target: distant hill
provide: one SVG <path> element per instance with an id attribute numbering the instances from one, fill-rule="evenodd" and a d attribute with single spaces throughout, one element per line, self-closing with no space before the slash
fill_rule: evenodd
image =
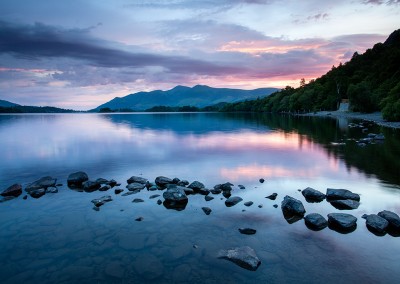
<path id="1" fill-rule="evenodd" d="M 307 84 L 302 80 L 300 88 L 288 87 L 264 99 L 224 105 L 223 111 L 295 112 L 306 112 L 324 110 L 336 110 L 341 99 L 349 99 L 349 107 L 350 111 L 368 112 L 381 111 L 384 118 L 390 121 L 400 121 L 400 30 L 395 30 L 384 43 L 377 43 L 363 54 L 354 53 L 350 61 L 335 67 L 321 77 L 311 81 Z"/>
<path id="2" fill-rule="evenodd" d="M 0 107 L 13 107 L 18 106 L 20 105 L 4 100 L 0 100 Z"/>
<path id="3" fill-rule="evenodd" d="M 110 101 L 95 108 L 94 111 L 98 111 L 102 109 L 119 110 L 128 109 L 140 111 L 149 109 L 158 106 L 176 107 L 187 106 L 192 106 L 200 108 L 224 102 L 235 102 L 250 99 L 254 99 L 258 97 L 265 97 L 279 90 L 275 88 L 261 88 L 253 90 L 247 90 L 223 88 L 214 88 L 203 85 L 197 85 L 193 87 L 177 86 L 170 90 L 165 91 L 157 90 L 149 92 L 140 92 L 122 97 L 123 98 L 117 97 Z"/>

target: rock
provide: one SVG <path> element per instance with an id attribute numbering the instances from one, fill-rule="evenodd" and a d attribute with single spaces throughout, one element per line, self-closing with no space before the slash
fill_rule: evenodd
<path id="1" fill-rule="evenodd" d="M 331 205 L 337 209 L 342 210 L 351 210 L 356 209 L 359 207 L 360 203 L 357 201 L 349 199 L 345 199 L 347 200 L 334 200 L 330 201 Z"/>
<path id="2" fill-rule="evenodd" d="M 104 196 L 102 197 L 97 199 L 93 199 L 91 202 L 96 206 L 94 207 L 99 207 L 103 205 L 108 202 L 112 201 L 112 200 L 111 196 Z"/>
<path id="3" fill-rule="evenodd" d="M 265 179 L 261 178 L 259 180 L 260 183 L 264 183 Z"/>
<path id="4" fill-rule="evenodd" d="M 389 225 L 389 223 L 386 219 L 375 214 L 371 214 L 366 217 L 366 225 L 368 229 L 374 233 L 379 234 L 377 235 L 382 235 L 386 234 L 386 230 Z"/>
<path id="5" fill-rule="evenodd" d="M 173 181 L 169 178 L 162 176 L 158 176 L 155 180 L 156 185 L 162 188 L 166 188 L 168 184 L 171 184 L 172 182 Z"/>
<path id="6" fill-rule="evenodd" d="M 385 219 L 389 222 L 389 227 L 396 230 L 400 230 L 400 218 L 396 213 L 389 211 L 385 210 L 380 212 L 377 215 Z"/>
<path id="7" fill-rule="evenodd" d="M 134 183 L 145 184 L 149 181 L 145 178 L 140 177 L 136 176 L 133 176 L 131 177 L 127 180 L 128 185 L 129 184 Z"/>
<path id="8" fill-rule="evenodd" d="M 163 202 L 159 199 L 157 201 L 158 206 L 159 204 L 160 206 Z"/>
<path id="9" fill-rule="evenodd" d="M 25 190 L 28 194 L 29 193 L 32 191 L 40 189 L 45 189 L 45 190 L 49 187 L 55 187 L 56 185 L 56 179 L 49 176 L 45 176 L 47 177 L 43 177 L 36 181 L 26 186 Z"/>
<path id="10" fill-rule="evenodd" d="M 135 221 L 139 221 L 139 222 L 144 220 L 144 218 L 143 217 L 139 217 L 135 219 Z"/>
<path id="11" fill-rule="evenodd" d="M 309 214 L 304 217 L 305 223 L 308 228 L 312 230 L 317 231 L 321 230 L 327 227 L 328 223 L 326 219 L 321 215 L 317 213 L 312 213 L 310 214 Z"/>
<path id="12" fill-rule="evenodd" d="M 100 211 L 100 208 L 95 206 L 92 208 L 94 211 Z"/>
<path id="13" fill-rule="evenodd" d="M 308 187 L 306 189 L 302 190 L 302 194 L 305 198 L 307 202 L 320 202 L 324 200 L 326 196 L 321 192 L 312 188 Z"/>
<path id="14" fill-rule="evenodd" d="M 278 208 L 278 204 L 274 204 L 273 206 L 274 208 Z"/>
<path id="15" fill-rule="evenodd" d="M 209 214 L 213 211 L 208 207 L 202 207 L 203 212 L 207 215 L 211 215 Z"/>
<path id="16" fill-rule="evenodd" d="M 172 181 L 173 184 L 178 184 L 180 181 L 180 179 L 176 177 L 177 178 L 173 178 Z"/>
<path id="17" fill-rule="evenodd" d="M 115 194 L 119 194 L 125 190 L 121 189 L 117 188 L 119 189 L 116 189 L 114 190 Z"/>
<path id="18" fill-rule="evenodd" d="M 243 189 L 241 190 L 245 189 L 245 186 L 241 185 L 238 185 L 239 189 Z"/>
<path id="19" fill-rule="evenodd" d="M 101 186 L 99 189 L 99 191 L 106 191 L 112 188 L 111 187 L 110 185 L 103 185 L 105 186 Z"/>
<path id="20" fill-rule="evenodd" d="M 188 202 L 188 199 L 186 195 L 184 190 L 180 187 L 171 187 L 173 188 L 168 188 L 163 194 L 164 200 L 165 198 L 164 205 L 167 209 L 174 209 L 179 211 L 185 209 L 186 206 Z"/>
<path id="21" fill-rule="evenodd" d="M 97 178 L 95 182 L 99 183 L 100 184 L 107 184 L 108 182 L 108 180 L 103 178 L 98 178 L 98 180 Z"/>
<path id="22" fill-rule="evenodd" d="M 82 184 L 83 186 L 83 190 L 87 192 L 92 192 L 97 190 L 102 186 L 98 183 L 93 181 L 86 181 Z"/>
<path id="23" fill-rule="evenodd" d="M 240 228 L 238 229 L 241 234 L 252 235 L 256 233 L 256 230 L 251 228 Z"/>
<path id="24" fill-rule="evenodd" d="M 220 185 L 220 189 L 223 191 L 232 191 L 232 188 L 233 184 L 229 182 L 227 182 L 225 183 Z"/>
<path id="25" fill-rule="evenodd" d="M 49 187 L 44 191 L 47 193 L 58 193 L 58 189 L 55 187 Z"/>
<path id="26" fill-rule="evenodd" d="M 136 199 L 132 200 L 132 203 L 139 203 L 144 202 L 144 200 L 139 198 L 134 198 Z"/>
<path id="27" fill-rule="evenodd" d="M 205 188 L 201 188 L 197 190 L 194 191 L 202 195 L 207 195 L 211 192 L 207 189 Z"/>
<path id="28" fill-rule="evenodd" d="M 183 189 L 186 195 L 196 194 L 195 193 L 195 192 L 192 188 L 184 187 L 178 186 Z"/>
<path id="29" fill-rule="evenodd" d="M 274 193 L 270 195 L 265 197 L 266 198 L 270 199 L 271 200 L 275 200 L 278 194 L 276 193 Z"/>
<path id="30" fill-rule="evenodd" d="M 253 203 L 252 201 L 247 201 L 249 202 L 245 202 L 244 205 L 248 207 L 249 207 L 254 204 Z"/>
<path id="31" fill-rule="evenodd" d="M 357 218 L 350 214 L 342 213 L 331 213 L 329 214 L 328 215 L 328 222 L 329 228 L 330 228 L 341 233 L 347 233 L 351 232 L 355 230 L 357 225 Z"/>
<path id="32" fill-rule="evenodd" d="M 243 268 L 248 269 L 246 270 L 256 271 L 259 266 L 261 262 L 253 249 L 247 246 L 224 250 L 220 250 L 218 253 L 217 257 L 221 259 L 225 259 L 230 261 L 238 265 Z"/>
<path id="33" fill-rule="evenodd" d="M 259 203 L 258 208 L 262 208 L 263 206 L 264 205 L 260 204 Z"/>
<path id="34" fill-rule="evenodd" d="M 357 201 L 360 201 L 360 196 L 348 190 L 344 189 L 337 189 L 327 188 L 327 190 L 326 197 L 328 201 L 331 200 L 340 200 L 349 199 Z"/>
<path id="35" fill-rule="evenodd" d="M 231 191 L 222 191 L 223 196 L 226 198 L 230 198 L 231 196 Z"/>
<path id="36" fill-rule="evenodd" d="M 29 197 L 26 195 L 22 198 L 25 200 Z"/>
<path id="37" fill-rule="evenodd" d="M 156 185 L 152 186 L 147 189 L 150 191 L 155 191 L 161 189 Z"/>
<path id="38" fill-rule="evenodd" d="M 73 188 L 81 188 L 83 183 L 84 182 L 89 180 L 88 176 L 85 172 L 79 171 L 80 172 L 76 172 L 69 175 L 67 181 L 68 187 Z"/>
<path id="39" fill-rule="evenodd" d="M 189 185 L 189 181 L 185 180 L 182 180 L 178 182 L 177 185 L 181 186 L 185 186 Z"/>
<path id="40" fill-rule="evenodd" d="M 111 188 L 117 185 L 118 184 L 117 181 L 116 181 L 113 179 L 111 179 L 111 180 L 107 182 L 107 186 L 108 184 Z"/>
<path id="41" fill-rule="evenodd" d="M 138 193 L 138 191 L 134 192 L 133 191 L 129 191 L 121 195 L 124 196 L 128 196 L 133 194 Z"/>
<path id="42" fill-rule="evenodd" d="M 151 195 L 149 198 L 149 199 L 153 199 L 158 197 L 161 195 L 159 194 L 153 194 L 155 195 Z"/>
<path id="43" fill-rule="evenodd" d="M 306 211 L 305 210 L 303 205 L 301 201 L 289 196 L 285 196 L 284 199 L 281 204 L 281 208 L 285 217 L 285 218 L 289 219 L 295 215 L 301 217 L 303 217 Z"/>
<path id="44" fill-rule="evenodd" d="M 205 199 L 206 201 L 210 201 L 214 199 L 215 198 L 207 195 L 206 194 Z"/>
<path id="45" fill-rule="evenodd" d="M 243 200 L 242 198 L 237 196 L 232 196 L 234 197 L 230 197 L 225 201 L 225 205 L 228 207 L 231 207 L 235 205 Z"/>
<path id="46" fill-rule="evenodd" d="M 141 183 L 138 183 L 134 182 L 129 184 L 125 187 L 130 191 L 139 191 L 145 188 L 145 184 Z"/>
<path id="47" fill-rule="evenodd" d="M 205 187 L 204 184 L 198 181 L 196 181 L 192 182 L 189 186 L 188 184 L 188 188 L 190 188 L 196 191 L 197 190 L 201 189 Z"/>
<path id="48" fill-rule="evenodd" d="M 31 190 L 29 193 L 31 197 L 35 198 L 39 198 L 43 196 L 44 194 L 45 196 L 46 190 L 43 188 L 42 188 L 35 190 Z"/>
<path id="49" fill-rule="evenodd" d="M 20 184 L 14 184 L 10 186 L 1 193 L 1 196 L 5 196 L 3 197 L 10 196 L 17 197 L 22 194 L 22 185 Z"/>
<path id="50" fill-rule="evenodd" d="M 209 191 L 213 194 L 220 194 L 222 191 L 221 186 L 223 185 L 219 184 L 216 184 L 218 185 L 215 185 L 213 189 L 212 189 Z"/>

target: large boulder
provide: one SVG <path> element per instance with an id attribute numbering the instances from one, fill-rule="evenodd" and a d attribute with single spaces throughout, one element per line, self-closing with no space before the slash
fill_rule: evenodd
<path id="1" fill-rule="evenodd" d="M 317 231 L 321 230 L 327 227 L 328 223 L 326 219 L 321 215 L 317 213 L 312 213 L 310 214 L 309 214 L 304 217 L 305 223 L 308 228 L 312 230 Z"/>
<path id="2" fill-rule="evenodd" d="M 162 188 L 166 188 L 168 184 L 172 184 L 173 182 L 173 180 L 169 178 L 162 176 L 158 176 L 155 180 L 156 185 Z"/>
<path id="3" fill-rule="evenodd" d="M 357 201 L 360 201 L 360 196 L 357 194 L 345 189 L 337 189 L 327 188 L 327 190 L 326 197 L 328 201 L 331 200 L 342 200 L 349 199 Z"/>
<path id="4" fill-rule="evenodd" d="M 1 196 L 7 197 L 8 196 L 17 197 L 22 194 L 22 185 L 20 184 L 14 184 L 12 185 L 6 189 L 1 193 Z"/>
<path id="5" fill-rule="evenodd" d="M 188 202 L 188 198 L 185 193 L 185 191 L 181 188 L 183 187 L 169 187 L 163 194 L 164 200 L 165 198 L 164 205 L 167 209 L 170 209 L 183 210 Z"/>
<path id="6" fill-rule="evenodd" d="M 312 188 L 308 187 L 306 189 L 302 190 L 302 194 L 305 198 L 307 202 L 320 202 L 324 200 L 326 196 L 321 192 Z"/>
<path id="7" fill-rule="evenodd" d="M 47 177 L 43 177 L 38 180 L 33 182 L 33 183 L 27 185 L 27 186 L 25 189 L 25 191 L 29 193 L 32 191 L 40 189 L 45 189 L 45 190 L 49 187 L 55 187 L 56 185 L 57 179 L 53 178 L 50 176 L 45 176 Z"/>
<path id="8" fill-rule="evenodd" d="M 301 201 L 289 196 L 285 196 L 284 199 L 281 204 L 281 208 L 285 217 L 290 217 L 294 215 L 296 215 L 302 217 L 303 217 L 306 211 Z"/>
<path id="9" fill-rule="evenodd" d="M 389 211 L 385 210 L 380 212 L 377 215 L 385 219 L 389 222 L 389 227 L 396 230 L 400 230 L 400 218 L 396 213 Z"/>
<path id="10" fill-rule="evenodd" d="M 365 217 L 366 219 L 366 225 L 369 230 L 379 235 L 384 235 L 386 232 L 387 227 L 388 229 L 389 223 L 386 219 L 375 214 L 370 214 Z"/>
<path id="11" fill-rule="evenodd" d="M 331 205 L 337 209 L 342 210 L 351 210 L 356 209 L 359 207 L 360 203 L 357 201 L 349 199 L 345 199 L 347 200 L 334 200 L 330 201 Z"/>
<path id="12" fill-rule="evenodd" d="M 234 197 L 230 197 L 225 201 L 225 205 L 228 207 L 231 207 L 235 205 L 243 200 L 242 198 L 237 196 L 232 196 Z"/>
<path id="13" fill-rule="evenodd" d="M 357 218 L 350 214 L 342 213 L 332 213 L 328 214 L 328 222 L 329 228 L 341 233 L 347 233 L 351 232 L 355 230 L 357 226 Z"/>
<path id="14" fill-rule="evenodd" d="M 218 253 L 217 257 L 221 259 L 225 259 L 230 261 L 238 265 L 243 268 L 248 269 L 246 270 L 256 271 L 259 266 L 261 263 L 260 259 L 257 256 L 254 250 L 247 246 L 224 250 L 220 250 Z"/>
<path id="15" fill-rule="evenodd" d="M 133 177 L 130 177 L 127 181 L 128 184 L 135 183 L 146 184 L 148 180 L 145 178 L 140 177 L 136 176 L 131 176 Z"/>
<path id="16" fill-rule="evenodd" d="M 69 175 L 67 181 L 68 187 L 73 188 L 82 188 L 83 184 L 82 186 L 83 182 L 84 182 L 89 180 L 88 176 L 85 172 L 79 171 L 80 172 L 76 172 Z"/>
<path id="17" fill-rule="evenodd" d="M 188 184 L 188 188 L 190 188 L 196 191 L 206 187 L 204 185 L 204 184 L 198 181 L 193 181 L 189 186 Z"/>

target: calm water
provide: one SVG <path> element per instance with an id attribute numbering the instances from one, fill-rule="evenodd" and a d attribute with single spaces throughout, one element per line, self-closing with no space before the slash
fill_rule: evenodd
<path id="1" fill-rule="evenodd" d="M 400 132 L 371 125 L 365 134 L 360 128 L 348 128 L 348 122 L 322 118 L 220 114 L 124 114 L 0 115 L 0 190 L 18 182 L 24 186 L 44 176 L 54 176 L 62 185 L 56 194 L 47 194 L 41 198 L 24 200 L 20 197 L 0 204 L 0 267 L 1 283 L 298 283 L 400 283 L 400 238 L 389 235 L 379 237 L 368 231 L 361 216 L 365 213 L 376 213 L 385 209 L 400 213 Z M 148 197 L 157 193 L 144 190 L 137 194 L 128 196 L 115 195 L 114 191 L 86 193 L 71 190 L 65 185 L 68 174 L 84 170 L 93 181 L 98 178 L 115 179 L 125 188 L 127 179 L 135 174 L 153 180 L 158 176 L 202 181 L 208 188 L 229 181 L 235 185 L 232 194 L 255 203 L 250 207 L 243 206 L 243 202 L 227 209 L 220 194 L 207 203 L 201 195 L 189 196 L 189 203 L 184 211 L 169 210 Z M 288 225 L 278 206 L 286 194 L 302 201 L 308 213 L 316 212 L 325 216 L 333 212 L 349 212 L 358 218 L 358 228 L 351 234 L 341 234 L 327 228 L 317 233 L 306 228 L 303 220 Z M 298 189 L 312 187 L 325 193 L 327 187 L 348 189 L 361 195 L 361 207 L 351 211 L 339 211 L 325 201 L 311 204 L 306 202 Z M 228 261 L 215 258 L 219 250 L 245 245 L 252 247 L 263 262 L 256 272 L 248 271 Z M 365 138 L 368 132 L 384 133 L 386 140 L 382 143 L 360 147 L 352 139 Z M 93 211 L 91 200 L 109 194 L 114 200 L 102 206 L 99 212 Z M 238 227 L 250 227 L 258 230 L 255 235 L 240 235 Z M 275 191 L 279 197 L 274 201 L 263 198 Z M 208 217 L 201 209 L 204 205 L 214 210 Z M 143 198 L 144 203 L 132 203 L 133 198 Z M 330 143 L 343 141 L 347 146 L 335 146 Z M 141 223 L 134 220 L 139 216 L 145 218 Z M 262 185 L 259 181 L 260 177 L 267 180 Z M 238 188 L 239 183 L 245 186 L 244 191 Z"/>

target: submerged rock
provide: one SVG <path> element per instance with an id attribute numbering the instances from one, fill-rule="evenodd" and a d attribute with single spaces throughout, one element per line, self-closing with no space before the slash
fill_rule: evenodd
<path id="1" fill-rule="evenodd" d="M 228 207 L 231 207 L 235 205 L 243 200 L 242 198 L 237 196 L 232 196 L 234 197 L 230 197 L 225 201 L 225 205 Z"/>
<path id="2" fill-rule="evenodd" d="M 53 178 L 50 176 L 45 176 L 47 177 L 43 177 L 36 181 L 26 186 L 25 191 L 29 193 L 32 191 L 40 189 L 45 189 L 45 190 L 49 187 L 55 187 L 57 179 Z"/>
<path id="3" fill-rule="evenodd" d="M 96 206 L 94 207 L 99 207 L 103 205 L 108 202 L 112 201 L 112 200 L 111 196 L 104 196 L 102 197 L 97 199 L 93 199 L 91 202 Z"/>
<path id="4" fill-rule="evenodd" d="M 310 229 L 316 231 L 322 230 L 328 226 L 328 221 L 321 215 L 317 213 L 313 213 L 306 215 L 304 218 L 306 226 Z"/>
<path id="5" fill-rule="evenodd" d="M 71 174 L 68 176 L 67 183 L 68 187 L 73 188 L 81 188 L 83 183 L 84 182 L 89 180 L 88 175 L 84 172 L 80 171 Z"/>
<path id="6" fill-rule="evenodd" d="M 145 178 L 136 176 L 131 176 L 133 177 L 130 177 L 127 181 L 128 184 L 135 183 L 145 184 L 149 181 Z"/>
<path id="7" fill-rule="evenodd" d="M 281 204 L 281 208 L 286 219 L 294 216 L 295 215 L 301 217 L 303 217 L 306 211 L 301 201 L 289 196 L 285 196 L 284 199 Z"/>
<path id="8" fill-rule="evenodd" d="M 355 230 L 357 226 L 357 218 L 350 214 L 342 213 L 332 213 L 328 214 L 328 222 L 329 228 L 341 233 L 347 233 L 351 232 Z"/>
<path id="9" fill-rule="evenodd" d="M 144 218 L 143 217 L 139 217 L 135 219 L 135 221 L 139 221 L 139 222 L 144 220 Z"/>
<path id="10" fill-rule="evenodd" d="M 208 215 L 212 212 L 211 208 L 207 207 L 202 207 L 203 212 L 207 215 Z"/>
<path id="11" fill-rule="evenodd" d="M 206 201 L 210 201 L 214 199 L 214 197 L 206 195 L 205 198 Z"/>
<path id="12" fill-rule="evenodd" d="M 6 197 L 9 196 L 17 197 L 22 194 L 22 185 L 20 184 L 14 184 L 10 186 L 1 193 L 1 197 L 2 196 Z"/>
<path id="13" fill-rule="evenodd" d="M 243 268 L 248 269 L 246 270 L 256 271 L 259 266 L 261 262 L 253 249 L 247 246 L 224 250 L 220 250 L 218 253 L 217 257 L 221 259 L 225 259 L 230 261 L 238 265 Z"/>
<path id="14" fill-rule="evenodd" d="M 326 196 L 321 192 L 312 188 L 308 187 L 302 191 L 302 194 L 305 198 L 307 202 L 320 202 L 324 200 Z"/>
<path id="15" fill-rule="evenodd" d="M 241 234 L 252 235 L 256 233 L 256 230 L 251 228 L 240 228 L 238 229 Z"/>
<path id="16" fill-rule="evenodd" d="M 359 207 L 360 203 L 357 201 L 349 199 L 345 199 L 347 200 L 334 200 L 330 201 L 331 205 L 337 209 L 342 210 L 351 210 L 356 209 Z"/>
<path id="17" fill-rule="evenodd" d="M 151 195 L 149 198 L 149 199 L 153 199 L 158 197 L 161 195 L 159 194 L 153 194 L 155 195 Z"/>
<path id="18" fill-rule="evenodd" d="M 357 194 L 345 189 L 337 189 L 327 188 L 327 190 L 326 197 L 328 201 L 331 200 L 340 200 L 349 199 L 357 201 L 360 201 L 360 196 Z"/>
<path id="19" fill-rule="evenodd" d="M 396 230 L 400 230 L 400 218 L 396 213 L 389 211 L 385 210 L 380 212 L 377 215 L 385 219 L 389 222 L 389 227 Z"/>
<path id="20" fill-rule="evenodd" d="M 386 234 L 386 229 L 388 228 L 389 224 L 389 223 L 386 219 L 375 214 L 371 214 L 366 216 L 366 225 L 368 229 L 374 233 L 379 234 L 377 235 L 382 235 Z"/>
<path id="21" fill-rule="evenodd" d="M 139 198 L 134 198 L 136 199 L 132 200 L 132 203 L 139 203 L 144 202 L 144 200 Z"/>
<path id="22" fill-rule="evenodd" d="M 115 194 L 119 194 L 125 190 L 121 189 L 118 188 L 114 190 Z"/>

